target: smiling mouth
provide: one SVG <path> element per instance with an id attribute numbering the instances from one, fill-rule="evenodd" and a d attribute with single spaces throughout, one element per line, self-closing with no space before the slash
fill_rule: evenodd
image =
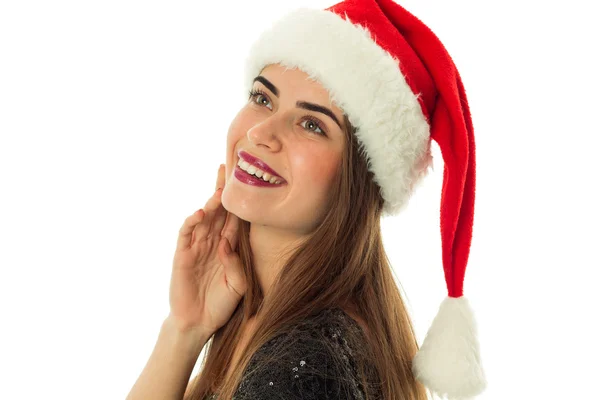
<path id="1" fill-rule="evenodd" d="M 267 174 L 267 177 L 270 178 L 274 176 L 285 182 L 285 179 L 282 177 L 275 171 L 265 162 L 259 158 L 243 150 L 239 150 L 237 156 L 245 163 L 243 167 L 248 167 L 252 166 L 258 170 L 259 170 L 258 174 Z"/>
<path id="2" fill-rule="evenodd" d="M 236 166 L 247 175 L 262 182 L 277 185 L 285 183 L 284 179 L 278 176 L 265 172 L 258 168 L 250 164 L 243 159 L 239 158 Z"/>

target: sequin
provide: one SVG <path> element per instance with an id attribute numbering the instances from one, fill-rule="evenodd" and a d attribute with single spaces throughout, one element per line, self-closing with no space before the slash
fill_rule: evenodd
<path id="1" fill-rule="evenodd" d="M 365 394 L 357 372 L 358 363 L 352 346 L 363 346 L 364 337 L 360 338 L 353 333 L 362 330 L 352 318 L 339 308 L 327 310 L 303 321 L 291 332 L 276 337 L 268 341 L 253 355 L 233 399 L 238 400 L 252 400 L 256 399 L 267 400 L 298 399 L 311 400 L 344 398 L 350 400 L 365 400 Z M 339 375 L 332 376 L 330 371 L 334 371 Z M 377 378 L 373 376 L 372 381 L 377 382 Z M 278 387 L 274 388 L 275 380 Z M 290 367 L 293 373 L 289 375 Z"/>

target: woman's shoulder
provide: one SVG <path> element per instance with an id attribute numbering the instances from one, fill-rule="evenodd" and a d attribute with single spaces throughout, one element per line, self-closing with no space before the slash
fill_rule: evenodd
<path id="1" fill-rule="evenodd" d="M 340 308 L 328 308 L 299 322 L 284 334 L 275 337 L 264 344 L 253 356 L 247 368 L 234 398 L 238 400 L 254 398 L 267 399 L 271 398 L 300 399 L 364 399 L 364 392 L 358 378 L 357 353 L 365 344 L 360 324 L 348 313 Z"/>
<path id="2" fill-rule="evenodd" d="M 346 310 L 339 307 L 325 309 L 299 322 L 292 328 L 292 332 L 303 334 L 308 334 L 323 339 L 338 338 L 347 334 L 361 334 L 363 330 L 363 326 L 364 322 L 355 314 L 349 310 Z"/>

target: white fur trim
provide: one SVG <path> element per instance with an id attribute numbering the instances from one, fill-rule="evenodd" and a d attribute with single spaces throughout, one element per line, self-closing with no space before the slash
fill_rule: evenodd
<path id="1" fill-rule="evenodd" d="M 477 331 L 473 312 L 466 298 L 463 296 L 459 298 L 447 297 L 442 303 L 421 347 L 413 360 L 412 370 L 416 378 L 432 391 L 441 397 L 448 395 L 448 399 L 469 399 L 481 393 L 486 388 L 486 379 L 481 365 L 479 344 L 477 336 Z"/>
<path id="2" fill-rule="evenodd" d="M 383 215 L 395 215 L 404 209 L 414 190 L 428 172 L 427 168 L 432 164 L 429 127 L 416 96 L 408 85 L 399 67 L 399 61 L 375 43 L 368 29 L 330 11 L 302 8 L 289 13 L 274 23 L 271 28 L 263 32 L 251 48 L 245 64 L 245 90 L 251 89 L 253 79 L 268 65 L 277 63 L 288 68 L 298 68 L 308 74 L 310 79 L 318 81 L 329 91 L 331 100 L 347 114 L 350 121 L 357 129 L 356 135 L 361 146 L 361 153 L 366 153 L 370 171 L 374 174 L 376 183 L 380 186 L 385 203 Z"/>

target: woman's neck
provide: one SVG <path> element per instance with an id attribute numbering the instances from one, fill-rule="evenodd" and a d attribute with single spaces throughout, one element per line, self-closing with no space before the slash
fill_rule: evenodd
<path id="1" fill-rule="evenodd" d="M 290 250 L 300 245 L 306 238 L 298 235 L 291 231 L 278 229 L 270 226 L 254 224 L 250 224 L 249 240 L 252 253 L 253 263 L 254 269 L 263 293 L 266 296 L 275 278 L 290 255 Z"/>

